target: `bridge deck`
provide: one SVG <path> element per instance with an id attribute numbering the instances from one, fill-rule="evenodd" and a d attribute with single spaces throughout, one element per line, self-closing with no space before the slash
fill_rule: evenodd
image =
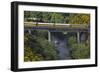
<path id="1" fill-rule="evenodd" d="M 39 29 L 43 29 L 53 31 L 89 31 L 91 29 L 89 27 L 82 25 L 77 25 L 63 24 L 55 24 L 55 25 L 50 23 L 46 24 L 48 23 L 43 24 L 45 23 L 38 23 L 38 25 L 34 24 L 31 22 L 29 23 L 24 23 L 25 30 L 30 29 L 30 30 Z"/>

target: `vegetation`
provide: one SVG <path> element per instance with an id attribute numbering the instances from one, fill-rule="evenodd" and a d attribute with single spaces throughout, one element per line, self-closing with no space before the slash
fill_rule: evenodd
<path id="1" fill-rule="evenodd" d="M 90 58 L 90 46 L 89 39 L 85 41 L 88 41 L 86 42 L 77 43 L 76 37 L 74 36 L 73 36 L 69 38 L 68 42 L 69 46 L 71 49 L 71 55 L 73 59 L 83 59 Z"/>
<path id="2" fill-rule="evenodd" d="M 32 21 L 35 19 L 28 19 L 31 18 L 37 18 L 34 20 L 39 20 L 36 22 L 40 22 L 38 21 L 42 22 L 55 23 L 63 23 L 76 24 L 90 24 L 90 14 L 86 14 L 78 13 L 79 14 L 75 13 L 65 13 L 51 12 L 44 12 L 30 11 L 25 11 L 24 14 L 24 20 L 27 21 Z"/>
<path id="3" fill-rule="evenodd" d="M 54 45 L 52 43 L 48 42 L 47 38 L 46 34 L 47 36 L 47 31 L 41 30 L 35 30 L 31 33 L 34 35 L 31 35 L 27 33 L 25 33 L 24 38 L 24 46 L 25 44 L 24 48 L 25 46 L 24 51 L 24 61 L 27 61 L 25 62 L 30 61 L 34 61 L 49 60 L 54 60 L 58 59 L 57 51 L 55 49 Z"/>
<path id="4" fill-rule="evenodd" d="M 84 24 L 87 25 L 85 24 L 89 25 L 90 23 L 90 15 L 88 14 L 69 14 L 69 17 L 67 18 L 69 22 L 67 23 L 72 24 L 81 24 L 82 25 Z"/>
<path id="5" fill-rule="evenodd" d="M 34 30 L 33 29 L 32 34 L 27 33 L 29 32 L 24 31 L 24 60 L 25 62 L 32 61 L 36 61 L 51 60 L 55 60 L 59 59 L 58 53 L 54 44 L 53 43 L 48 41 L 48 31 L 46 30 Z M 31 11 L 24 11 L 24 22 L 36 22 L 37 25 L 39 22 L 46 23 L 53 23 L 55 25 L 57 23 L 67 24 L 71 24 L 75 25 L 76 24 L 81 25 L 85 25 L 90 26 L 90 14 L 76 13 L 67 13 L 51 12 L 47 12 Z M 65 34 L 67 39 L 66 43 L 67 42 L 68 42 L 67 47 L 68 45 L 71 51 L 70 54 L 71 54 L 71 58 L 74 59 L 83 59 L 90 58 L 90 34 L 88 33 L 84 35 L 88 38 L 87 39 L 83 41 L 85 42 L 81 41 L 82 42 L 78 43 L 77 40 L 76 36 L 74 32 L 67 32 L 62 33 Z M 44 24 L 40 25 L 42 26 L 46 25 Z M 34 26 L 34 25 L 35 24 L 31 25 Z M 80 28 L 77 26 L 76 26 L 76 27 Z"/>

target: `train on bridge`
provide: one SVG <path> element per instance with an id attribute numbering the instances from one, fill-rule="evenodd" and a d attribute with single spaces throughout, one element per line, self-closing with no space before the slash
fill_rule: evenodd
<path id="1" fill-rule="evenodd" d="M 64 27 L 77 28 L 90 28 L 90 25 L 84 24 L 72 24 L 60 23 L 56 23 L 46 22 L 46 21 L 39 18 L 28 18 L 24 20 L 25 22 L 24 23 L 25 27 L 32 27 L 37 26 L 41 26 L 46 27 L 44 26 L 49 27 Z"/>

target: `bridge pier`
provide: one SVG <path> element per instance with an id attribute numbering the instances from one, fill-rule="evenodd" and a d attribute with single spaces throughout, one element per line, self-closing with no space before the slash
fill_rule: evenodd
<path id="1" fill-rule="evenodd" d="M 77 37 L 77 43 L 78 43 L 82 42 L 80 40 L 80 32 L 76 32 L 77 34 L 76 39 Z M 51 34 L 49 30 L 48 32 L 48 40 L 50 43 L 51 39 Z"/>
<path id="2" fill-rule="evenodd" d="M 31 30 L 29 29 L 28 28 L 28 33 L 31 34 Z"/>
<path id="3" fill-rule="evenodd" d="M 77 32 L 77 43 L 80 43 L 80 32 Z"/>
<path id="4" fill-rule="evenodd" d="M 50 43 L 51 39 L 51 34 L 49 30 L 48 32 L 48 40 Z"/>

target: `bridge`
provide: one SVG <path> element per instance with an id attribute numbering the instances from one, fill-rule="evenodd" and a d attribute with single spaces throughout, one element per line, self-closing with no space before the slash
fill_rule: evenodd
<path id="1" fill-rule="evenodd" d="M 31 34 L 31 31 L 34 30 L 45 30 L 43 29 L 48 30 L 48 41 L 51 41 L 51 32 L 65 32 L 63 31 L 71 32 L 75 32 L 77 35 L 77 42 L 80 43 L 80 36 L 81 32 L 89 32 L 90 31 L 90 27 L 84 24 L 83 25 L 79 24 L 67 24 L 55 23 L 57 24 L 51 23 L 37 23 L 39 24 L 32 22 L 24 22 L 24 31 L 28 31 L 29 34 Z"/>

